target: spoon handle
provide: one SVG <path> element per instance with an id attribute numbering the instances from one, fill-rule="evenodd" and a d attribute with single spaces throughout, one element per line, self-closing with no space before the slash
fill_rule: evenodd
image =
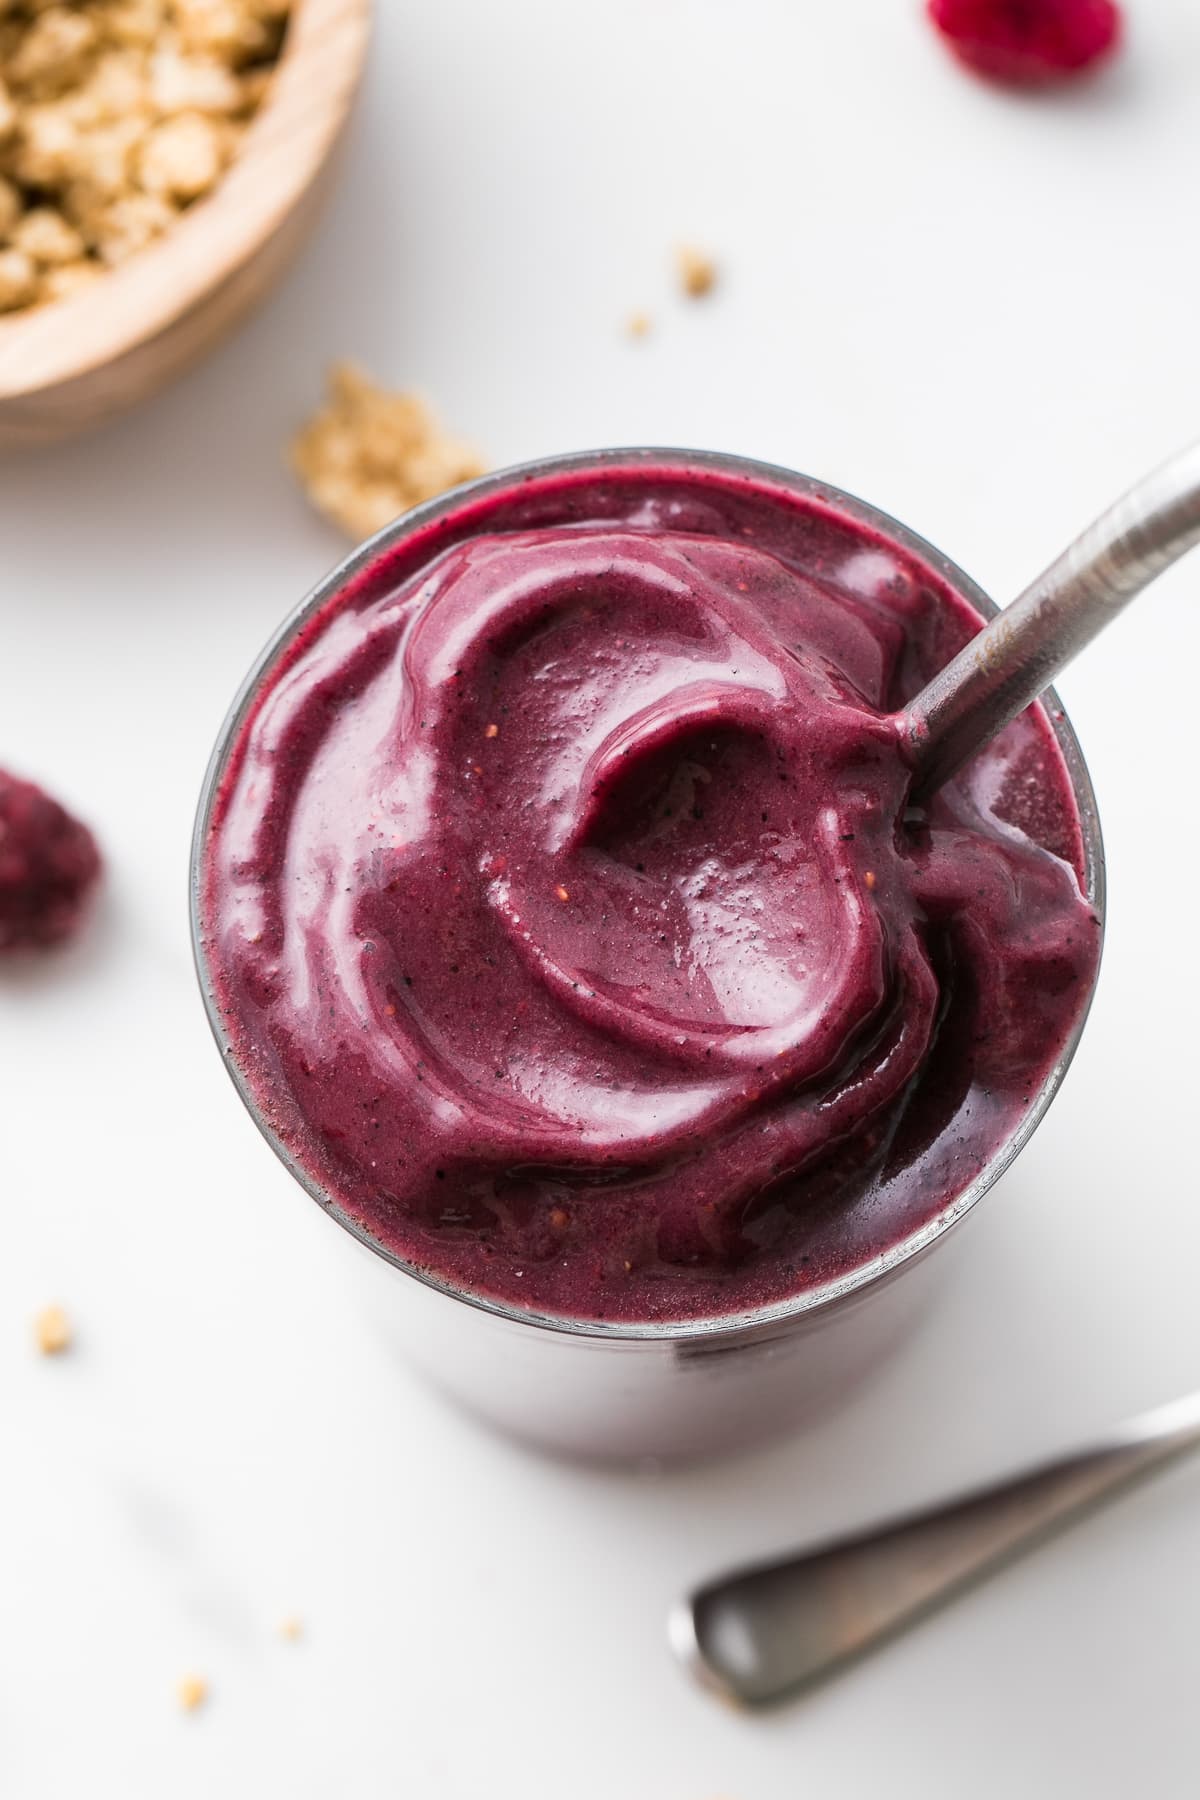
<path id="1" fill-rule="evenodd" d="M 915 792 L 931 792 L 1052 683 L 1058 672 L 1164 569 L 1200 541 L 1200 443 L 1144 478 L 1095 521 L 1062 555 L 931 680 L 899 716 L 900 728 L 916 770 Z"/>
<path id="2" fill-rule="evenodd" d="M 767 1704 L 814 1683 L 1140 1478 L 1200 1445 L 1200 1393 L 1150 1411 L 1117 1430 L 1106 1442 L 970 1496 L 864 1534 L 714 1579 L 678 1603 L 670 1616 L 669 1633 L 674 1652 L 702 1684 L 728 1701 L 750 1706 Z"/>

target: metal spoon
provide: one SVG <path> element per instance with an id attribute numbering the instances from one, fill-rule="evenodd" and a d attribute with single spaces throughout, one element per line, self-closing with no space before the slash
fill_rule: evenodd
<path id="1" fill-rule="evenodd" d="M 934 790 L 1052 683 L 1059 671 L 1163 570 L 1200 541 L 1200 447 L 1196 445 L 1142 480 L 1095 521 L 1059 558 L 934 677 L 897 718 L 916 772 L 916 796 Z"/>
<path id="2" fill-rule="evenodd" d="M 1200 1445 L 1200 1393 L 1146 1414 L 1116 1431 L 1107 1442 L 980 1493 L 856 1537 L 716 1579 L 680 1602 L 670 1615 L 670 1640 L 677 1655 L 703 1683 L 730 1701 L 763 1704 L 819 1679 L 1136 1480 Z M 1053 682 L 1058 672 L 1167 566 L 1200 542 L 1200 450 L 1199 444 L 1144 479 L 1111 507 L 946 666 L 896 718 L 915 769 L 914 794 L 932 792 Z"/>
<path id="3" fill-rule="evenodd" d="M 712 1580 L 677 1603 L 669 1616 L 669 1641 L 677 1657 L 701 1684 L 727 1701 L 752 1707 L 772 1703 L 820 1680 L 1132 1484 L 1200 1446 L 1200 1392 L 1127 1421 L 1098 1445 L 926 1512 L 780 1560 L 749 1567 Z"/>

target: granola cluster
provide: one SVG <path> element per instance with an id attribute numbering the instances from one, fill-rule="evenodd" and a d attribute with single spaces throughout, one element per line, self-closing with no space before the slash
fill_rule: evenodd
<path id="1" fill-rule="evenodd" d="M 10 311 L 68 295 L 122 262 L 167 230 L 183 210 L 213 188 L 236 153 L 243 131 L 261 101 L 280 50 L 292 0 L 0 0 L 0 311 Z"/>
<path id="2" fill-rule="evenodd" d="M 342 362 L 330 370 L 328 400 L 291 443 L 291 462 L 312 503 L 356 539 L 367 537 L 408 509 L 484 472 L 484 465 L 472 448 L 444 434 L 426 404 L 417 395 L 383 391 L 356 365 Z"/>

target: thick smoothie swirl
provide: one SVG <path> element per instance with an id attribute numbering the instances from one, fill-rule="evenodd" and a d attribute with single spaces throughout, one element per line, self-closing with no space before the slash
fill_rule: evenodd
<path id="1" fill-rule="evenodd" d="M 1098 923 L 1080 891 L 1080 838 L 1068 780 L 1045 716 L 1034 708 L 923 815 L 908 808 L 909 776 L 890 714 L 979 624 L 967 604 L 913 557 L 832 508 L 722 474 L 635 467 L 525 483 L 424 528 L 308 621 L 271 665 L 234 741 L 211 818 L 203 891 L 204 955 L 242 1074 L 275 1134 L 335 1205 L 391 1251 L 453 1283 L 541 1311 L 597 1318 L 678 1318 L 735 1311 L 799 1291 L 886 1249 L 954 1200 L 1017 1122 L 1085 1008 L 1098 952 Z"/>

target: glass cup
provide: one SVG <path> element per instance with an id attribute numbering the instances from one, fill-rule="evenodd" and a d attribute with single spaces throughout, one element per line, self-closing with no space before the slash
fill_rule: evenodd
<path id="1" fill-rule="evenodd" d="M 191 855 L 191 910 L 194 954 L 209 1021 L 235 1085 L 258 1128 L 300 1184 L 371 1256 L 377 1272 L 371 1279 L 388 1329 L 410 1360 L 469 1410 L 522 1440 L 559 1452 L 603 1458 L 673 1458 L 708 1454 L 761 1440 L 830 1405 L 881 1357 L 927 1302 L 932 1251 L 943 1246 L 1028 1141 L 1056 1094 L 1084 1028 L 1086 1004 L 1065 1047 L 1008 1139 L 947 1206 L 906 1238 L 837 1279 L 758 1310 L 673 1322 L 615 1322 L 544 1316 L 455 1286 L 382 1247 L 326 1193 L 275 1136 L 249 1089 L 215 1001 L 199 920 L 201 862 L 213 801 L 246 711 L 281 651 L 319 609 L 404 541 L 436 520 L 483 509 L 492 497 L 572 472 L 660 467 L 714 471 L 754 479 L 821 502 L 863 523 L 925 563 L 987 620 L 997 607 L 956 565 L 909 529 L 862 501 L 805 476 L 729 455 L 684 451 L 612 450 L 547 459 L 483 478 L 404 515 L 358 549 L 328 575 L 280 628 L 253 667 L 224 722 L 203 784 Z M 1082 824 L 1085 896 L 1104 924 L 1104 856 L 1095 798 L 1078 741 L 1053 691 L 1044 698 L 1066 764 Z"/>

